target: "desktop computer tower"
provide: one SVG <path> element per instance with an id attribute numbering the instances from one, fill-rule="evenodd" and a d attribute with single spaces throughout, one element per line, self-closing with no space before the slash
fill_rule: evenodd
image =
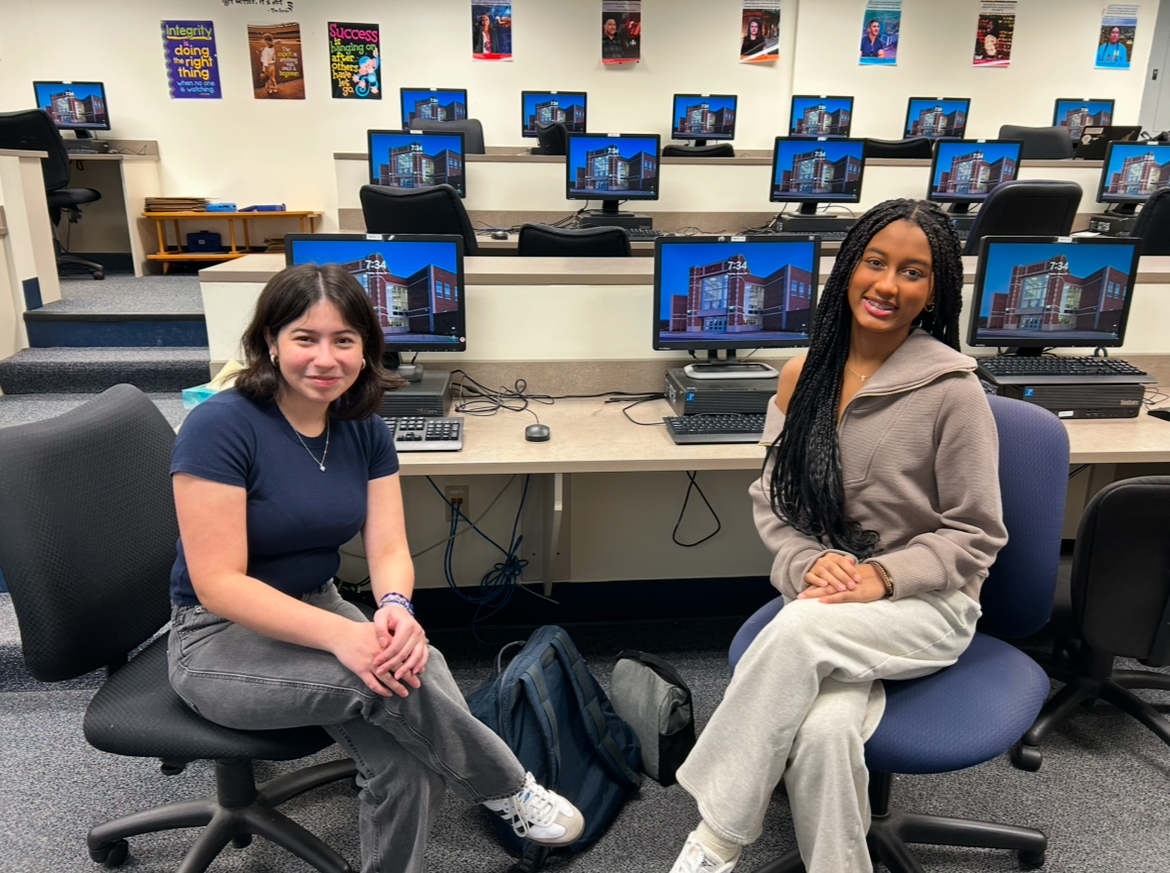
<path id="1" fill-rule="evenodd" d="M 384 417 L 438 417 L 445 416 L 449 407 L 451 376 L 450 372 L 442 370 L 424 369 L 421 380 L 417 382 L 410 382 L 406 386 L 385 392 L 377 414 Z"/>
<path id="2" fill-rule="evenodd" d="M 1124 215 L 1109 213 L 1090 215 L 1088 231 L 1110 236 L 1126 236 L 1131 233 L 1136 223 L 1137 215 Z"/>
<path id="3" fill-rule="evenodd" d="M 601 210 L 586 210 L 580 214 L 578 221 L 580 226 L 593 227 L 605 227 L 614 226 L 627 229 L 636 228 L 650 228 L 654 225 L 651 216 L 643 214 L 625 212 L 611 213 L 605 213 Z"/>
<path id="4" fill-rule="evenodd" d="M 856 222 L 857 218 L 844 216 L 812 215 L 788 214 L 783 216 L 781 223 L 783 231 L 787 232 L 806 233 L 812 234 L 834 232 L 844 232 L 850 230 Z"/>
<path id="5" fill-rule="evenodd" d="M 736 378 L 732 379 L 696 379 L 686 374 L 684 367 L 666 369 L 664 394 L 677 415 L 727 413 L 746 414 L 767 412 L 767 405 L 777 391 L 777 378 L 773 376 L 757 379 Z"/>
<path id="6" fill-rule="evenodd" d="M 1068 385 L 1038 385 L 1018 384 L 998 385 L 997 394 L 1033 403 L 1047 409 L 1062 419 L 1104 419 L 1133 418 L 1138 416 L 1145 391 L 1145 384 L 1134 383 L 1099 385 L 1088 383 Z"/>

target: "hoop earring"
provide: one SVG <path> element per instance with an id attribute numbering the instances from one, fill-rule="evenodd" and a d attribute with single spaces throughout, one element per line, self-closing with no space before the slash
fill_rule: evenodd
<path id="1" fill-rule="evenodd" d="M 366 359 L 363 358 L 361 363 L 360 370 L 364 370 L 366 367 L 367 363 Z"/>
<path id="2" fill-rule="evenodd" d="M 935 303 L 932 301 L 924 307 L 924 311 L 928 313 L 933 313 L 935 310 Z"/>

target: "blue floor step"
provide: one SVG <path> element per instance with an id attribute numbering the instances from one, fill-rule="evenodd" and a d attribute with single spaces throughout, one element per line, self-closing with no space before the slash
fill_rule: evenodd
<path id="1" fill-rule="evenodd" d="M 156 314 L 130 313 L 59 313 L 47 308 L 25 312 L 24 317 L 30 348 L 66 347 L 77 348 L 106 346 L 119 347 L 208 347 L 208 339 L 205 320 L 201 313 L 178 313 Z"/>
<path id="2" fill-rule="evenodd" d="M 205 383 L 209 380 L 209 352 L 205 342 L 202 348 L 82 347 L 28 348 L 0 362 L 0 389 L 5 395 L 97 393 L 119 383 L 131 384 L 148 393 L 180 392 L 185 388 Z"/>

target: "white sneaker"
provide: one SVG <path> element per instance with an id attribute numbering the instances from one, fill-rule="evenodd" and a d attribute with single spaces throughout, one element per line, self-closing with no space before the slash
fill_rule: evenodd
<path id="1" fill-rule="evenodd" d="M 709 848 L 705 846 L 692 834 L 688 837 L 680 854 L 674 865 L 671 869 L 671 873 L 731 873 L 739 860 L 739 855 L 730 860 L 725 860 Z"/>
<path id="2" fill-rule="evenodd" d="M 510 798 L 483 802 L 484 806 L 511 824 L 517 835 L 538 844 L 555 847 L 568 845 L 580 838 L 584 828 L 584 817 L 569 801 L 552 791 L 539 785 L 530 772 L 526 774 L 524 787 Z"/>

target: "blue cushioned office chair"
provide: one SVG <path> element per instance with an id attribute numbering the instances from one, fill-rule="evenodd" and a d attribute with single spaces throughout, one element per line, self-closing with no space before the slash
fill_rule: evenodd
<path id="1" fill-rule="evenodd" d="M 997 637 L 1022 638 L 1039 630 L 1048 621 L 1056 581 L 1068 469 L 1068 438 L 1063 425 L 1052 413 L 1032 404 L 995 396 L 988 398 L 996 421 L 1000 448 L 999 476 L 1009 544 L 1000 552 L 980 595 L 984 613 L 971 645 L 953 666 L 923 678 L 885 682 L 887 703 L 883 719 L 865 747 L 872 818 L 868 841 L 871 853 L 895 873 L 923 873 L 905 843 L 923 843 L 1017 850 L 1021 863 L 1042 864 L 1047 843 L 1044 833 L 1030 828 L 907 812 L 889 807 L 892 774 L 935 774 L 955 771 L 986 762 L 1009 750 L 1031 724 L 1049 692 L 1049 678 L 1032 658 Z M 780 596 L 762 607 L 744 624 L 731 645 L 730 660 L 733 668 L 761 628 L 784 606 Z M 805 870 L 796 849 L 758 869 L 755 873 L 785 873 Z"/>
<path id="2" fill-rule="evenodd" d="M 9 586 L 29 673 L 43 682 L 63 681 L 104 668 L 108 676 L 87 706 L 82 730 L 91 746 L 116 755 L 163 759 L 163 773 L 174 775 L 193 760 L 215 760 L 215 796 L 169 804 L 98 824 L 86 836 L 90 858 L 111 868 L 122 864 L 128 853 L 127 837 L 176 828 L 205 826 L 178 868 L 179 873 L 202 873 L 228 844 L 243 848 L 258 834 L 282 846 L 324 873 L 353 873 L 345 859 L 300 825 L 274 807 L 310 789 L 356 775 L 348 757 L 300 769 L 256 785 L 252 760 L 295 760 L 318 752 L 334 742 L 320 727 L 259 731 L 232 730 L 203 719 L 182 701 L 169 683 L 166 632 L 133 654 L 166 626 L 170 616 L 169 579 L 178 533 L 169 473 L 174 431 L 155 405 L 135 387 L 118 384 L 77 408 L 54 418 L 0 429 L 0 567 Z M 62 761 L 62 790 L 68 790 L 68 765 Z"/>

